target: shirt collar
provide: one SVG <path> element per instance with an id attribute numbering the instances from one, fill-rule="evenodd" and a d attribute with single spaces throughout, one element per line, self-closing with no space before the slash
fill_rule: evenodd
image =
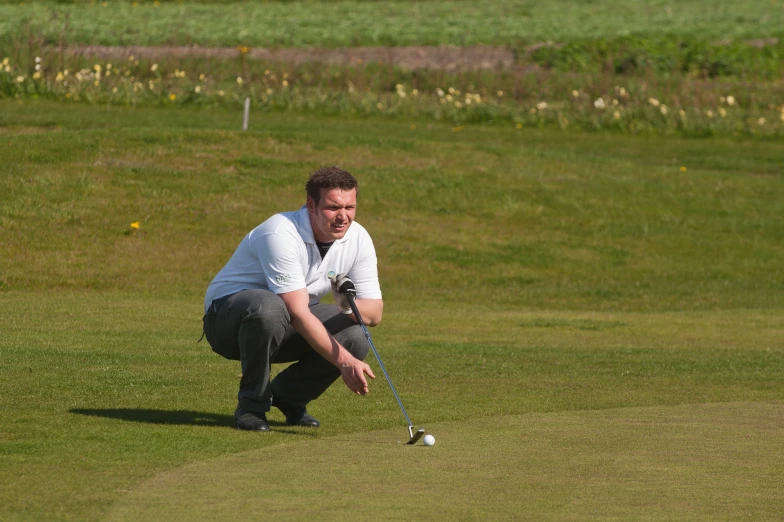
<path id="1" fill-rule="evenodd" d="M 299 233 L 305 243 L 315 244 L 315 239 L 313 233 L 309 215 L 307 205 L 303 205 L 297 213 L 297 218 L 296 220 Z"/>

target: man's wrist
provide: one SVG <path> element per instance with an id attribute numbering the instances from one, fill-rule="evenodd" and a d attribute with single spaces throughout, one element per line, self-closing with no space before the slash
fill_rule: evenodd
<path id="1" fill-rule="evenodd" d="M 338 361 L 337 361 L 336 365 L 339 369 L 348 368 L 352 367 L 354 358 L 347 350 L 341 350 Z"/>

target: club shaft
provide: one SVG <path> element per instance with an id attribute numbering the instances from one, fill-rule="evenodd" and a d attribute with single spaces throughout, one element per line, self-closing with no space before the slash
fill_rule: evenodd
<path id="1" fill-rule="evenodd" d="M 363 331 L 384 375 L 403 414 L 410 428 L 413 425 L 393 384 L 383 362 L 380 357 L 378 352 L 372 341 L 370 333 L 363 321 L 355 302 L 354 296 L 350 294 L 347 294 L 349 304 L 356 319 Z"/>

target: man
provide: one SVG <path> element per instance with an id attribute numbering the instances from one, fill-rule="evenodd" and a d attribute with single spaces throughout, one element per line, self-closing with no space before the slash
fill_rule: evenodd
<path id="1" fill-rule="evenodd" d="M 378 279 L 375 249 L 367 230 L 354 221 L 359 184 L 352 175 L 338 167 L 327 167 L 314 172 L 306 183 L 306 205 L 299 210 L 274 215 L 246 235 L 228 262 L 209 285 L 205 298 L 204 332 L 212 350 L 226 358 L 241 361 L 242 372 L 235 415 L 238 429 L 269 431 L 266 414 L 273 405 L 284 413 L 287 425 L 319 427 L 319 422 L 306 412 L 308 403 L 319 397 L 339 376 L 352 392 L 361 395 L 368 393 L 367 376 L 375 378 L 371 368 L 364 362 L 369 346 L 345 296 L 338 293 L 336 281 L 352 280 L 356 288 L 356 306 L 366 325 L 375 327 L 382 319 L 383 303 Z M 297 361 L 281 372 L 270 383 L 270 364 Z M 318 303 L 331 290 L 338 306 Z"/>

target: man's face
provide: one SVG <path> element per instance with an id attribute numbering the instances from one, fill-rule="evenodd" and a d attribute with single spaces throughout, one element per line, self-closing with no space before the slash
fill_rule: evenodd
<path id="1" fill-rule="evenodd" d="M 348 191 L 337 189 L 321 189 L 321 198 L 317 204 L 311 197 L 307 197 L 307 206 L 315 239 L 320 242 L 329 243 L 341 238 L 345 235 L 354 219 L 356 211 L 357 191 L 353 189 Z"/>

